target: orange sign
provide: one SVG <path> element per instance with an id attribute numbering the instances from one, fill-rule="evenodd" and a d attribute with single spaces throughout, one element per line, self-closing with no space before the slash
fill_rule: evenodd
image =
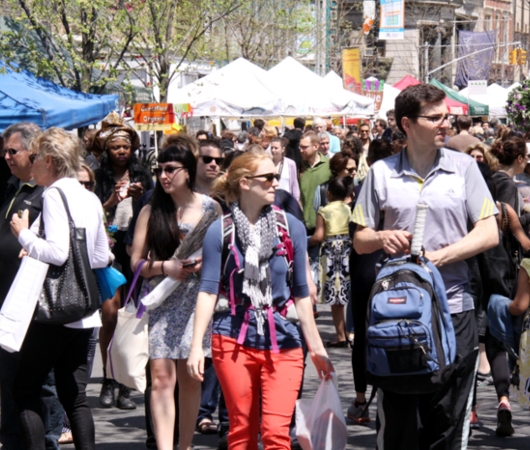
<path id="1" fill-rule="evenodd" d="M 175 115 L 173 107 L 173 104 L 161 103 L 150 103 L 146 104 L 134 104 L 134 118 L 135 128 L 139 131 L 158 131 L 171 130 L 172 126 L 175 122 Z"/>

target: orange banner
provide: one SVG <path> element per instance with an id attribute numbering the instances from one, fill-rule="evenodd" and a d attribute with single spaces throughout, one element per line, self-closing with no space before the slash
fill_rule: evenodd
<path id="1" fill-rule="evenodd" d="M 354 93 L 361 94 L 361 61 L 359 48 L 352 48 L 350 49 L 344 49 L 342 53 L 343 78 L 344 88 Z"/>
<path id="2" fill-rule="evenodd" d="M 139 131 L 157 131 L 170 130 L 175 121 L 175 115 L 173 107 L 173 104 L 159 103 L 151 103 L 147 104 L 134 104 L 134 118 L 135 128 Z"/>

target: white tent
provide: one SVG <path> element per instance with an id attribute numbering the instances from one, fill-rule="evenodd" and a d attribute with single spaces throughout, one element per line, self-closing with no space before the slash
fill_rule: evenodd
<path id="1" fill-rule="evenodd" d="M 291 57 L 288 57 L 268 71 L 270 88 L 278 94 L 282 101 L 281 111 L 283 115 L 300 115 L 304 116 L 326 115 L 373 115 L 373 101 L 369 98 L 358 95 L 345 90 L 340 86 L 334 86 Z"/>
<path id="2" fill-rule="evenodd" d="M 383 90 L 383 98 L 381 106 L 379 112 L 378 117 L 385 118 L 388 111 L 395 108 L 395 99 L 401 91 L 393 86 L 387 83 L 385 83 Z"/>
<path id="3" fill-rule="evenodd" d="M 235 117 L 263 115 L 280 115 L 280 101 L 278 95 L 270 89 L 267 79 L 267 72 L 259 67 L 242 58 L 238 58 L 237 60 L 178 90 L 170 90 L 168 96 L 168 103 L 190 103 L 194 110 L 193 116 L 231 116 Z"/>
<path id="4" fill-rule="evenodd" d="M 502 117 L 506 116 L 506 112 L 505 108 L 509 92 L 508 89 L 504 88 L 497 84 L 494 83 L 487 87 L 487 95 L 475 95 L 469 96 L 469 88 L 464 88 L 458 93 L 466 98 L 470 98 L 480 103 L 488 105 L 489 109 L 489 116 L 496 117 Z"/>
<path id="5" fill-rule="evenodd" d="M 331 87 L 333 89 L 342 89 L 343 87 L 343 80 L 335 71 L 331 70 L 328 74 L 326 74 L 323 78 L 327 85 Z"/>

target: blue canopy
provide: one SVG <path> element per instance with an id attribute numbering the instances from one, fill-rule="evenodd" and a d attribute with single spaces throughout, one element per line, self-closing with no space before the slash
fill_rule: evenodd
<path id="1" fill-rule="evenodd" d="M 5 73 L 0 73 L 0 134 L 11 124 L 23 121 L 28 121 L 36 123 L 44 129 L 54 126 L 70 129 L 77 128 L 99 122 L 110 112 L 117 109 L 119 99 L 118 95 L 100 95 L 81 93 L 65 88 L 45 79 L 36 77 L 27 71 L 16 72 L 0 62 L 0 69 L 4 69 Z"/>

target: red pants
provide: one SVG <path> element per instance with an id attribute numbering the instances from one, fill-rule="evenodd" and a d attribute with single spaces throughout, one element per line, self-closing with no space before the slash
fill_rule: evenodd
<path id="1" fill-rule="evenodd" d="M 280 449 L 290 450 L 291 446 L 289 433 L 289 429 L 303 375 L 303 353 L 301 348 L 281 350 L 276 355 L 270 350 L 261 350 L 244 347 L 238 344 L 235 339 L 219 335 L 212 335 L 212 356 L 217 375 L 221 384 L 229 415 L 230 427 L 228 442 L 230 450 L 256 450 L 258 445 L 258 432 L 261 431 L 262 442 L 265 450 Z M 260 426 L 260 399 L 261 401 L 261 429 Z"/>

